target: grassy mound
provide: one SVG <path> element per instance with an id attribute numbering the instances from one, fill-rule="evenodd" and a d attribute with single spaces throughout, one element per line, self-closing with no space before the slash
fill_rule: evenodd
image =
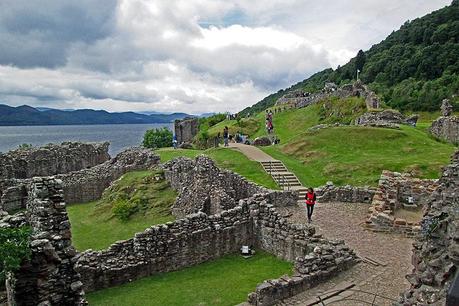
<path id="1" fill-rule="evenodd" d="M 136 171 L 128 173 L 123 176 L 104 192 L 101 200 L 89 203 L 68 205 L 67 210 L 72 227 L 73 245 L 80 251 L 91 248 L 97 250 L 103 249 L 117 241 L 131 238 L 137 232 L 143 231 L 150 226 L 167 222 L 174 219 L 170 212 L 170 208 L 175 201 L 177 195 L 166 180 L 156 181 L 155 176 L 159 174 L 151 171 Z"/>
<path id="2" fill-rule="evenodd" d="M 248 180 L 270 189 L 277 189 L 279 188 L 270 175 L 267 174 L 259 163 L 248 159 L 245 155 L 237 151 L 223 148 L 214 148 L 206 150 L 186 150 L 182 149 L 176 150 L 168 148 L 166 149 L 162 149 L 155 151 L 161 156 L 161 162 L 165 162 L 174 158 L 181 156 L 192 158 L 196 157 L 198 155 L 203 154 L 208 156 L 213 159 L 220 168 L 227 169 L 239 174 Z"/>
<path id="3" fill-rule="evenodd" d="M 278 159 L 283 160 L 287 167 L 294 172 L 305 186 L 319 186 L 330 180 L 339 185 L 347 184 L 360 185 L 376 185 L 382 170 L 387 170 L 403 172 L 410 172 L 421 178 L 438 178 L 442 166 L 447 164 L 454 149 L 452 145 L 439 142 L 428 136 L 425 132 L 411 127 L 403 126 L 400 130 L 359 127 L 340 127 L 324 129 L 313 133 L 304 133 L 297 136 L 285 145 L 262 148 L 265 152 Z"/>
<path id="4" fill-rule="evenodd" d="M 292 264 L 278 259 L 271 255 L 264 252 L 258 252 L 253 258 L 245 259 L 238 255 L 229 255 L 217 260 L 175 272 L 166 273 L 141 279 L 128 284 L 87 294 L 90 305 L 133 305 L 145 306 L 156 305 L 235 305 L 245 301 L 248 293 L 254 290 L 257 284 L 266 279 L 276 278 L 285 274 L 291 274 Z"/>

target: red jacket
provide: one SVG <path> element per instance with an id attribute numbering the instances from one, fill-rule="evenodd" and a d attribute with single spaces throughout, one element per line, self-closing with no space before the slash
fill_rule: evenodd
<path id="1" fill-rule="evenodd" d="M 307 193 L 305 196 L 306 204 L 309 205 L 315 205 L 316 201 L 316 195 L 313 191 L 312 193 L 308 192 Z"/>

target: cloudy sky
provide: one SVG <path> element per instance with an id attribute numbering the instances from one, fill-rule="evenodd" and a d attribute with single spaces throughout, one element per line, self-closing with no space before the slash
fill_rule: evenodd
<path id="1" fill-rule="evenodd" d="M 243 0 L 67 0 L 0 0 L 0 103 L 15 106 L 24 104 L 58 108 L 82 108 L 105 109 L 109 111 L 157 111 L 166 112 L 181 111 L 191 113 L 237 111 L 255 103 L 270 93 L 291 85 L 322 69 L 345 63 L 361 49 L 367 49 L 384 38 L 403 23 L 449 4 L 451 0 Z"/>

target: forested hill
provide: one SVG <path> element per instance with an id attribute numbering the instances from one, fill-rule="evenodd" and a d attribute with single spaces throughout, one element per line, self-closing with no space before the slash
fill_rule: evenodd
<path id="1" fill-rule="evenodd" d="M 299 89 L 313 92 L 323 88 L 325 82 L 334 82 L 339 85 L 350 82 L 356 75 L 356 70 L 361 69 L 360 78 L 374 90 L 388 106 L 404 111 L 408 110 L 419 111 L 433 111 L 438 110 L 442 99 L 459 94 L 459 0 L 454 0 L 451 5 L 410 22 L 406 22 L 399 30 L 392 33 L 380 43 L 373 46 L 366 52 L 361 51 L 345 65 L 336 69 L 326 69 L 289 88 L 270 95 L 251 107 L 244 109 L 242 113 L 257 113 L 274 104 L 277 99 L 289 91 Z"/>

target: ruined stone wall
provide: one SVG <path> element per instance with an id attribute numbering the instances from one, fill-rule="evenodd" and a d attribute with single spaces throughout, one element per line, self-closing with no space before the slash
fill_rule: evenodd
<path id="1" fill-rule="evenodd" d="M 0 179 L 13 179 L 11 178 L 22 179 L 31 178 L 37 176 L 48 176 L 66 173 L 92 167 L 102 163 L 110 159 L 108 152 L 109 143 L 91 143 L 69 142 L 65 142 L 59 145 L 51 144 L 40 147 L 34 147 L 26 149 L 17 149 L 4 154 L 0 153 Z"/>
<path id="2" fill-rule="evenodd" d="M 33 231 L 30 245 L 32 252 L 32 256 L 30 260 L 24 263 L 14 276 L 15 280 L 14 287 L 16 305 L 86 305 L 80 277 L 73 267 L 76 253 L 71 243 L 70 223 L 66 213 L 61 182 L 53 178 L 40 177 L 42 178 L 34 178 L 27 205 L 27 222 Z"/>
<path id="3" fill-rule="evenodd" d="M 312 252 L 305 256 L 301 256 L 295 259 L 294 273 L 292 277 L 285 275 L 277 279 L 267 280 L 257 286 L 255 292 L 248 295 L 248 303 L 252 305 L 261 306 L 266 306 L 277 305 L 281 300 L 289 298 L 306 290 L 312 288 L 336 275 L 342 271 L 346 270 L 357 263 L 358 259 L 354 251 L 350 249 L 341 241 L 324 241 L 321 245 L 316 246 Z"/>
<path id="4" fill-rule="evenodd" d="M 328 184 L 315 189 L 317 195 L 318 201 L 323 203 L 328 202 L 338 202 L 361 203 L 371 203 L 376 190 L 375 188 L 365 187 L 357 187 L 348 185 L 344 186 L 334 186 L 333 183 L 328 183 Z"/>
<path id="5" fill-rule="evenodd" d="M 102 164 L 91 168 L 65 174 L 57 175 L 56 178 L 61 179 L 63 183 L 64 195 L 65 201 L 70 204 L 73 203 L 82 203 L 96 200 L 100 198 L 104 190 L 114 181 L 126 173 L 130 171 L 151 169 L 159 164 L 160 160 L 159 156 L 155 154 L 152 150 L 138 147 L 134 147 L 126 150 L 120 153 L 114 158 Z"/>
<path id="6" fill-rule="evenodd" d="M 393 215 L 397 209 L 417 210 L 421 210 L 428 202 L 431 195 L 439 185 L 437 180 L 420 179 L 412 177 L 410 174 L 404 174 L 388 171 L 383 171 L 369 213 L 365 226 L 368 229 L 380 232 L 395 232 L 410 236 L 418 235 L 420 228 L 419 222 L 408 221 L 402 218 L 397 218 Z M 408 203 L 409 196 L 413 199 L 413 203 Z"/>
<path id="7" fill-rule="evenodd" d="M 459 152 L 456 152 L 451 164 L 445 167 L 439 182 L 439 186 L 431 196 L 422 223 L 422 233 L 414 243 L 412 263 L 414 267 L 413 272 L 406 277 L 412 286 L 402 295 L 399 305 L 424 305 L 428 304 L 445 305 L 446 295 L 459 265 Z"/>
<path id="8" fill-rule="evenodd" d="M 57 175 L 55 177 L 62 180 L 65 201 L 70 204 L 75 203 L 81 203 L 96 200 L 100 198 L 104 190 L 115 180 L 127 172 L 137 170 L 146 170 L 158 165 L 160 160 L 158 156 L 149 149 L 137 148 L 130 148 L 120 153 L 114 158 L 101 164 L 88 169 Z M 32 179 L 26 179 L 22 180 L 16 179 L 10 179 L 8 180 L 0 180 L 0 209 L 10 212 L 25 208 L 28 192 L 31 186 Z"/>
<path id="9" fill-rule="evenodd" d="M 240 199 L 247 198 L 256 193 L 265 193 L 269 191 L 247 181 L 240 176 L 232 172 L 218 169 L 210 158 L 203 156 L 199 156 L 194 160 L 183 158 L 174 159 L 162 166 L 165 172 L 166 179 L 171 182 L 171 186 L 179 192 L 179 196 L 176 201 L 172 209 L 173 215 L 180 218 L 190 214 L 201 212 L 212 214 L 219 213 L 237 206 Z"/>
<path id="10" fill-rule="evenodd" d="M 431 134 L 437 138 L 447 141 L 454 144 L 459 145 L 459 117 L 455 116 L 450 116 L 446 117 L 441 117 L 434 121 L 431 126 L 429 130 Z"/>
<path id="11" fill-rule="evenodd" d="M 229 253 L 238 252 L 241 246 L 254 244 L 253 232 L 248 205 L 242 205 L 224 212 L 220 215 L 209 216 L 204 213 L 197 213 L 186 218 L 149 228 L 141 233 L 137 233 L 134 238 L 114 244 L 105 251 L 87 251 L 82 253 L 76 264 L 76 270 L 81 274 L 86 291 L 91 291 L 123 284 L 139 278 L 163 272 L 174 271 L 220 257 Z"/>
<path id="12" fill-rule="evenodd" d="M 174 125 L 174 129 L 178 144 L 186 143 L 190 143 L 192 142 L 194 137 L 198 134 L 199 130 L 199 119 L 197 118 L 184 118 L 186 119 L 179 120 L 175 120 Z"/>
<path id="13" fill-rule="evenodd" d="M 355 120 L 355 125 L 366 126 L 376 127 L 393 128 L 399 128 L 399 124 L 414 124 L 406 119 L 400 112 L 394 110 L 388 109 L 387 110 L 379 111 L 368 112 L 362 115 Z M 415 124 L 418 119 L 413 123 Z M 412 120 L 412 118 L 409 119 Z"/>

